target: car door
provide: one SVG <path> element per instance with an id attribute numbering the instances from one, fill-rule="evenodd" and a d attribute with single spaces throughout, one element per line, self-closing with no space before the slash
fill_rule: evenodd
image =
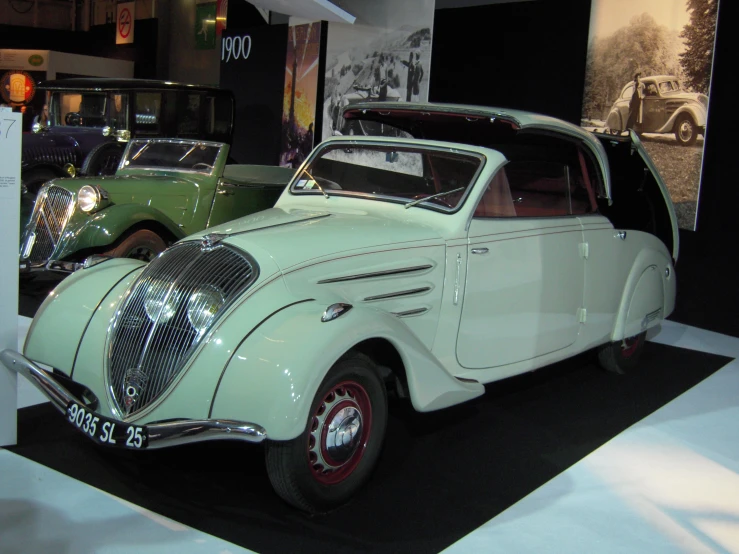
<path id="1" fill-rule="evenodd" d="M 273 207 L 277 199 L 294 173 L 294 169 L 281 167 L 236 165 L 227 167 L 218 183 L 212 205 L 208 223 L 208 227 L 220 224 L 259 211 Z"/>
<path id="2" fill-rule="evenodd" d="M 584 261 L 582 249 L 582 229 L 577 215 L 573 214 L 573 198 L 569 195 L 567 169 L 563 164 L 523 162 L 509 164 L 501 169 L 491 181 L 469 225 L 468 240 L 468 262 L 462 312 L 457 341 L 457 360 L 462 367 L 473 369 L 489 368 L 527 360 L 566 348 L 576 341 L 579 333 L 584 284 Z"/>

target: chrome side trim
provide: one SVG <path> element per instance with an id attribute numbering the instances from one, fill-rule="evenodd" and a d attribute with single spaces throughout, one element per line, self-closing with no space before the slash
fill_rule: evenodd
<path id="1" fill-rule="evenodd" d="M 423 287 L 414 289 L 389 293 L 367 297 L 363 301 L 367 302 L 386 299 L 419 294 L 429 291 L 432 287 Z"/>
<path id="2" fill-rule="evenodd" d="M 256 424 L 231 420 L 193 420 L 183 419 L 143 425 L 147 428 L 149 444 L 148 449 L 154 449 L 215 440 L 239 440 L 255 443 L 261 442 L 267 438 L 266 429 Z M 0 361 L 9 369 L 24 376 L 49 399 L 54 407 L 62 413 L 66 412 L 67 405 L 71 402 L 85 403 L 56 381 L 53 376 L 19 353 L 8 349 L 0 351 Z"/>
<path id="3" fill-rule="evenodd" d="M 366 273 L 349 275 L 340 277 L 326 279 L 318 281 L 317 284 L 324 284 L 364 279 L 417 272 L 427 270 L 433 267 L 431 264 L 402 268 Z"/>
<path id="4" fill-rule="evenodd" d="M 393 312 L 391 313 L 397 317 L 407 317 L 411 316 L 420 315 L 427 312 L 429 308 L 420 308 L 414 309 L 398 312 Z"/>

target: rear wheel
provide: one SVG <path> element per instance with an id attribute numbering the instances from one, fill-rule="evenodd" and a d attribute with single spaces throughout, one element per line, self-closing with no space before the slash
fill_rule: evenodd
<path id="1" fill-rule="evenodd" d="M 314 398 L 305 431 L 294 440 L 268 442 L 266 450 L 266 464 L 270 480 L 276 492 L 287 502 L 300 509 L 313 513 L 329 510 L 348 501 L 368 479 L 378 459 L 384 438 L 387 416 L 387 395 L 385 386 L 373 362 L 364 355 L 354 354 L 338 361 L 328 373 Z"/>
<path id="2" fill-rule="evenodd" d="M 143 261 L 148 262 L 152 260 L 167 248 L 166 242 L 156 233 L 147 229 L 142 229 L 132 233 L 126 237 L 116 246 L 104 253 L 105 255 L 113 257 L 137 259 Z"/>
<path id="3" fill-rule="evenodd" d="M 675 123 L 674 132 L 677 141 L 684 146 L 691 146 L 697 141 L 698 130 L 692 118 L 689 114 L 683 113 L 677 119 Z"/>
<path id="4" fill-rule="evenodd" d="M 616 373 L 623 374 L 630 370 L 637 365 L 646 341 L 646 331 L 620 341 L 612 342 L 602 346 L 598 352 L 598 358 L 601 366 L 607 370 Z"/>

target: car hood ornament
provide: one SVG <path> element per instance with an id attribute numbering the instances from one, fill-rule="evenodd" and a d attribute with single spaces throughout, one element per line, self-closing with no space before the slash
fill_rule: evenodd
<path id="1" fill-rule="evenodd" d="M 139 368 L 132 368 L 127 370 L 123 380 L 124 396 L 124 404 L 123 408 L 126 416 L 130 415 L 134 409 L 136 403 L 140 398 L 144 391 L 148 380 L 148 375 Z"/>
<path id="2" fill-rule="evenodd" d="M 225 234 L 213 233 L 205 235 L 201 238 L 201 251 L 205 252 L 209 252 L 213 250 L 218 247 L 220 242 L 229 236 Z"/>

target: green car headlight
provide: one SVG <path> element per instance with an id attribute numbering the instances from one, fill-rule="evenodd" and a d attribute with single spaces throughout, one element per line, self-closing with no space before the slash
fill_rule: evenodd
<path id="1" fill-rule="evenodd" d="M 107 193 L 100 187 L 89 185 L 85 185 L 79 189 L 77 201 L 79 208 L 84 212 L 89 213 L 99 207 L 104 200 L 107 200 Z"/>
<path id="2" fill-rule="evenodd" d="M 190 323 L 200 336 L 206 331 L 216 314 L 225 302 L 225 297 L 219 288 L 213 285 L 208 285 L 197 288 L 188 301 L 187 312 L 187 316 Z"/>
<path id="3" fill-rule="evenodd" d="M 144 307 L 146 314 L 152 322 L 161 324 L 166 323 L 172 319 L 176 314 L 179 302 L 179 294 L 172 291 L 167 294 L 168 284 L 163 283 L 154 283 L 148 288 L 143 300 Z"/>

